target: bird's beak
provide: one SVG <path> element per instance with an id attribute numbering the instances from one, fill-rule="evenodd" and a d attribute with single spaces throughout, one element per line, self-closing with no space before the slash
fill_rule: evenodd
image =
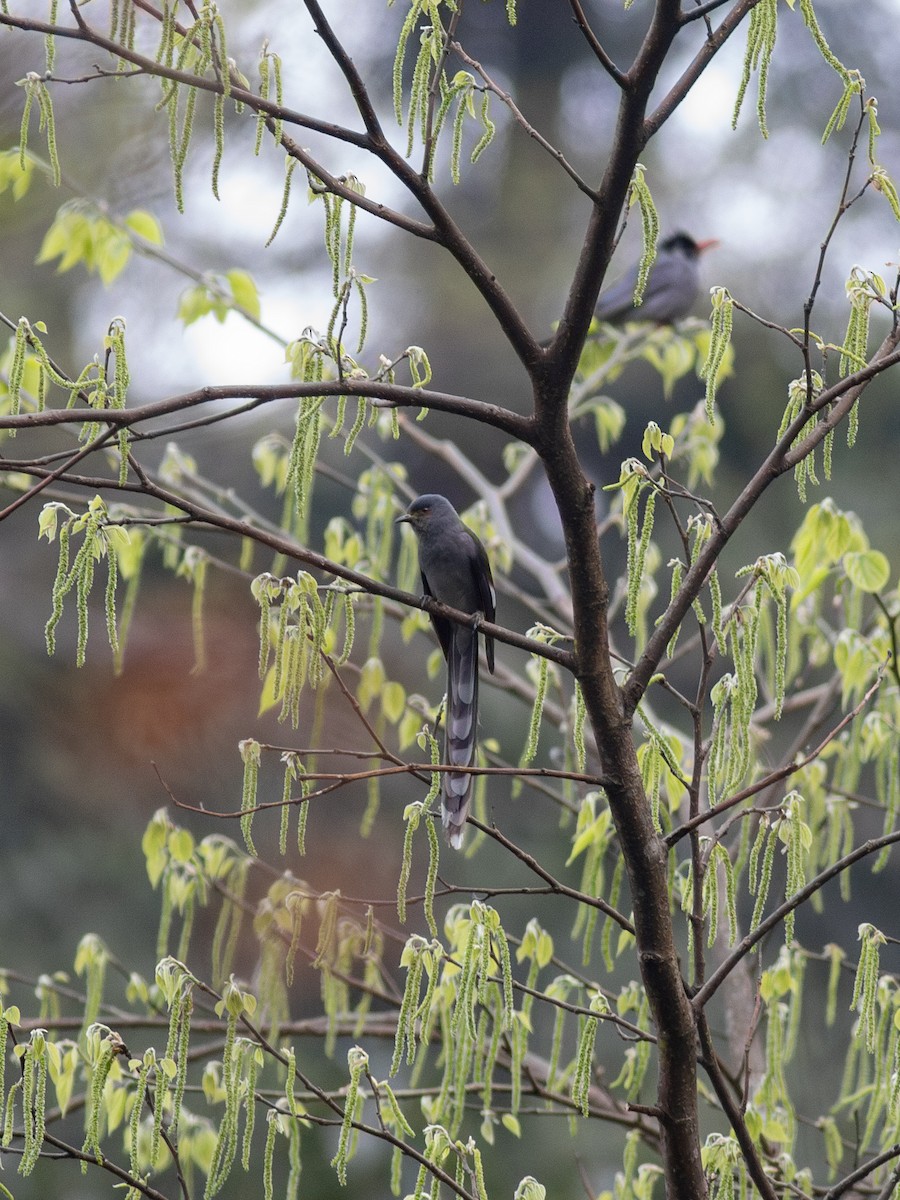
<path id="1" fill-rule="evenodd" d="M 413 524 L 412 519 L 408 513 L 404 512 L 395 518 L 394 521 L 395 524 L 402 523 L 408 523 Z"/>
<path id="2" fill-rule="evenodd" d="M 720 240 L 716 238 L 704 240 L 696 243 L 698 252 L 702 253 L 709 249 L 715 248 L 720 244 Z"/>

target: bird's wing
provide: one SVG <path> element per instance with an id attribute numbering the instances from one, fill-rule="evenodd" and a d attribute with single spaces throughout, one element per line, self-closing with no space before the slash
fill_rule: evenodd
<path id="1" fill-rule="evenodd" d="M 452 623 L 445 618 L 431 613 L 429 615 L 432 625 L 439 640 L 445 659 L 449 661 L 452 632 Z M 425 596 L 437 599 L 429 583 L 425 571 L 420 571 Z"/>
<path id="2" fill-rule="evenodd" d="M 638 276 L 637 267 L 630 270 L 601 294 L 595 309 L 595 313 L 598 319 L 606 321 L 614 321 L 634 310 L 633 298 Z"/>
<path id="3" fill-rule="evenodd" d="M 470 560 L 473 579 L 476 586 L 480 602 L 479 609 L 487 621 L 494 623 L 496 612 L 496 594 L 488 555 L 481 541 L 469 530 L 473 551 Z M 494 670 L 494 642 L 492 638 L 485 636 L 485 647 L 488 666 L 492 674 Z"/>
<path id="4" fill-rule="evenodd" d="M 689 313 L 699 289 L 698 265 L 682 256 L 660 255 L 651 273 L 643 305 L 633 310 L 636 318 L 666 322 L 680 319 Z"/>

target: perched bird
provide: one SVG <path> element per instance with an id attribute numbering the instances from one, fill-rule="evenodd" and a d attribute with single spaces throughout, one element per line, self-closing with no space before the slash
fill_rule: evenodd
<path id="1" fill-rule="evenodd" d="M 494 621 L 496 599 L 488 556 L 478 537 L 464 525 L 450 502 L 442 495 L 428 494 L 416 498 L 396 522 L 409 523 L 417 537 L 419 564 L 425 594 L 456 609 Z M 448 678 L 445 724 L 445 761 L 449 766 L 471 767 L 475 763 L 477 728 L 478 686 L 478 629 L 431 614 L 431 620 L 448 665 Z M 474 778 L 469 772 L 443 773 L 442 800 L 442 822 L 449 844 L 456 849 L 461 848 Z M 484 637 L 489 670 L 494 671 L 494 646 L 491 637 Z"/>
<path id="2" fill-rule="evenodd" d="M 599 320 L 613 324 L 620 324 L 630 320 L 644 320 L 664 324 L 670 324 L 688 315 L 699 293 L 699 257 L 706 250 L 718 244 L 716 239 L 698 242 L 686 233 L 678 232 L 659 243 L 657 254 L 649 275 L 642 302 L 638 307 L 634 305 L 633 298 L 638 276 L 638 265 L 631 267 L 624 276 L 600 295 L 594 312 Z"/>

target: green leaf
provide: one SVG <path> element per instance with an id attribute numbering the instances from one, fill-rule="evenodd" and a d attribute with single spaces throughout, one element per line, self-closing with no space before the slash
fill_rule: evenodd
<path id="1" fill-rule="evenodd" d="M 203 285 L 198 285 L 185 291 L 180 298 L 177 315 L 187 326 L 213 311 L 214 303 L 207 288 Z"/>
<path id="2" fill-rule="evenodd" d="M 133 252 L 132 245 L 127 235 L 107 222 L 97 223 L 94 227 L 94 263 L 102 281 L 107 286 L 114 281 L 127 265 Z"/>
<path id="3" fill-rule="evenodd" d="M 358 692 L 358 699 L 363 710 L 367 710 L 373 699 L 380 694 L 385 685 L 386 677 L 384 667 L 380 659 L 373 657 L 364 664 L 361 671 Z"/>
<path id="4" fill-rule="evenodd" d="M 50 1055 L 50 1074 L 55 1087 L 57 1102 L 62 1114 L 65 1115 L 72 1095 L 75 1078 L 75 1068 L 77 1064 L 77 1054 L 69 1052 L 61 1058 L 59 1067 L 55 1067 L 54 1055 Z"/>
<path id="5" fill-rule="evenodd" d="M 391 724 L 396 724 L 405 710 L 406 697 L 405 690 L 400 683 L 395 681 L 385 684 L 381 694 L 382 711 Z"/>
<path id="6" fill-rule="evenodd" d="M 255 319 L 259 319 L 261 310 L 258 290 L 252 277 L 248 272 L 237 269 L 233 269 L 226 272 L 226 277 L 229 283 L 236 305 Z"/>
<path id="7" fill-rule="evenodd" d="M 83 219 L 75 220 L 76 214 L 67 211 L 61 210 L 43 238 L 42 244 L 35 262 L 40 264 L 65 255 L 69 249 L 76 231 L 83 229 L 85 223 Z"/>
<path id="8" fill-rule="evenodd" d="M 847 576 L 852 583 L 863 592 L 874 593 L 881 591 L 886 585 L 890 576 L 890 565 L 885 555 L 874 549 L 861 552 L 849 552 L 844 557 L 844 566 Z"/>
<path id="9" fill-rule="evenodd" d="M 51 503 L 44 506 L 39 516 L 39 537 L 46 537 L 49 542 L 54 541 L 57 529 L 59 512 L 61 506 L 57 503 Z"/>
<path id="10" fill-rule="evenodd" d="M 19 200 L 25 195 L 30 186 L 34 168 L 34 161 L 31 156 L 26 154 L 23 168 L 18 147 L 0 154 L 0 194 L 11 186 L 14 199 Z"/>
<path id="11" fill-rule="evenodd" d="M 503 1126 L 513 1134 L 517 1138 L 521 1138 L 521 1126 L 519 1121 L 515 1116 L 510 1113 L 502 1114 L 501 1121 Z"/>
<path id="12" fill-rule="evenodd" d="M 855 630 L 845 629 L 839 635 L 834 646 L 834 662 L 841 674 L 843 683 L 842 701 L 845 706 L 853 694 L 861 695 L 871 677 L 875 664 L 872 652 L 863 638 Z"/>
<path id="13" fill-rule="evenodd" d="M 650 340 L 642 353 L 642 357 L 658 372 L 662 380 L 665 399 L 670 399 L 676 382 L 690 372 L 696 360 L 696 348 L 688 339 L 665 330 L 662 335 L 655 335 L 656 340 Z"/>
<path id="14" fill-rule="evenodd" d="M 618 441 L 624 431 L 626 420 L 625 412 L 622 406 L 612 399 L 605 399 L 594 407 L 595 429 L 598 443 L 602 452 L 606 453 L 613 444 Z"/>
<path id="15" fill-rule="evenodd" d="M 400 723 L 398 730 L 398 742 L 401 753 L 414 742 L 422 726 L 422 719 L 421 714 L 412 709 L 408 709 Z"/>
<path id="16" fill-rule="evenodd" d="M 194 839 L 190 832 L 184 829 L 177 829 L 171 833 L 168 839 L 168 847 L 172 858 L 176 861 L 186 863 L 190 860 L 194 849 Z"/>
<path id="17" fill-rule="evenodd" d="M 134 233 L 145 241 L 158 245 L 164 245 L 164 237 L 161 225 L 153 214 L 143 209 L 134 209 L 124 219 L 125 225 Z"/>
<path id="18" fill-rule="evenodd" d="M 546 1188 L 531 1176 L 526 1176 L 520 1182 L 514 1195 L 514 1200 L 545 1200 L 546 1196 Z M 609 1191 L 602 1195 L 609 1196 Z"/>
<path id="19" fill-rule="evenodd" d="M 152 886 L 156 887 L 168 861 L 168 856 L 166 850 L 166 843 L 171 826 L 164 810 L 158 810 L 147 827 L 142 839 L 142 850 L 145 856 L 147 873 Z"/>

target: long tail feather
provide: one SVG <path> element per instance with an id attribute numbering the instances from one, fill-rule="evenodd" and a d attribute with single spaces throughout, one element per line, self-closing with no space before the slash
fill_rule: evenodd
<path id="1" fill-rule="evenodd" d="M 445 742 L 445 761 L 452 766 L 474 766 L 476 750 L 478 694 L 478 635 L 470 629 L 456 627 L 451 638 L 448 659 L 448 685 Z M 461 848 L 471 797 L 473 776 L 467 773 L 455 773 L 451 771 L 444 774 L 442 794 L 442 822 L 449 844 L 455 849 Z"/>

